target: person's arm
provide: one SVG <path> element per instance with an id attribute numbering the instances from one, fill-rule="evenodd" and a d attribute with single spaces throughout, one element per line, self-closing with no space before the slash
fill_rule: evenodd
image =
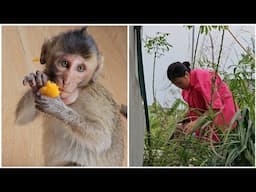
<path id="1" fill-rule="evenodd" d="M 184 124 L 184 129 L 183 130 L 185 134 L 187 134 L 191 133 L 193 129 L 199 120 L 201 118 L 197 118 L 196 120 L 188 122 L 189 123 Z M 208 115 L 208 111 L 204 112 L 201 116 L 203 116 Z"/>
<path id="2" fill-rule="evenodd" d="M 186 124 L 184 126 L 183 130 L 185 134 L 187 134 L 191 133 L 193 129 L 194 129 L 196 124 L 200 121 L 200 118 L 197 118 L 197 119 Z M 209 110 L 205 111 L 201 116 L 201 117 L 206 116 L 208 116 L 209 112 Z M 219 109 L 213 109 L 214 113 L 220 112 L 219 111 Z"/>

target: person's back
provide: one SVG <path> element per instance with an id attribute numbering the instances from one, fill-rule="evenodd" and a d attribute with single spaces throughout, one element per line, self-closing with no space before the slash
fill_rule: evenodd
<path id="1" fill-rule="evenodd" d="M 182 94 L 185 101 L 189 104 L 190 108 L 195 108 L 202 112 L 207 110 L 211 107 L 215 110 L 221 112 L 217 116 L 214 122 L 214 124 L 223 128 L 228 127 L 228 126 L 236 111 L 234 102 L 232 94 L 228 87 L 226 83 L 221 80 L 220 75 L 216 74 L 215 86 L 213 88 L 212 83 L 215 77 L 215 72 L 203 69 L 194 69 L 196 70 L 191 70 L 190 75 L 190 89 L 183 89 Z M 195 117 L 200 115 L 196 112 L 191 111 L 190 116 L 195 118 L 193 120 L 197 118 Z"/>

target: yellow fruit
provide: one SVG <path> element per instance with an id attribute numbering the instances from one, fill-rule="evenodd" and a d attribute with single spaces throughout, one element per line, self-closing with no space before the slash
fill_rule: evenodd
<path id="1" fill-rule="evenodd" d="M 35 58 L 34 57 L 32 61 L 35 62 L 39 62 L 40 60 L 40 58 L 36 57 Z"/>
<path id="2" fill-rule="evenodd" d="M 58 86 L 54 83 L 48 80 L 46 85 L 43 87 L 39 89 L 39 92 L 44 95 L 50 97 L 55 98 L 53 97 L 57 97 L 61 94 L 60 93 Z"/>

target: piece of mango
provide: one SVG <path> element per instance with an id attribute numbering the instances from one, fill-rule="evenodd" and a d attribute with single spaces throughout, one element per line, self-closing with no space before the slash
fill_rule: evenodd
<path id="1" fill-rule="evenodd" d="M 35 58 L 34 57 L 32 61 L 35 62 L 39 62 L 40 60 L 40 58 L 36 57 Z"/>
<path id="2" fill-rule="evenodd" d="M 59 96 L 60 94 L 59 87 L 57 86 L 58 85 L 48 80 L 45 86 L 39 89 L 39 92 L 44 95 L 50 97 L 54 98 Z"/>

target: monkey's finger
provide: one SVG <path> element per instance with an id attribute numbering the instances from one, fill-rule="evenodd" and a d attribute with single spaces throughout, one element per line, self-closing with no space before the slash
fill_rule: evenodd
<path id="1" fill-rule="evenodd" d="M 36 80 L 38 88 L 40 88 L 44 86 L 45 85 L 46 85 L 48 78 L 46 74 L 40 71 L 36 71 Z"/>
<path id="2" fill-rule="evenodd" d="M 22 82 L 25 87 L 28 83 L 28 81 L 24 78 Z"/>
<path id="3" fill-rule="evenodd" d="M 41 102 L 45 102 L 44 103 L 48 102 L 49 98 L 47 98 L 47 97 L 42 95 L 37 91 L 35 95 L 35 101 Z"/>
<path id="4" fill-rule="evenodd" d="M 35 101 L 36 106 L 40 106 L 42 108 L 48 108 L 49 106 L 49 102 L 45 100 L 43 100 L 36 98 Z"/>
<path id="5" fill-rule="evenodd" d="M 32 81 L 34 80 L 32 80 L 28 77 L 27 77 L 23 80 L 23 84 L 24 86 L 28 85 L 32 88 L 32 92 L 35 92 L 37 90 L 35 86 L 34 87 L 35 83 Z"/>
<path id="6" fill-rule="evenodd" d="M 42 78 L 43 86 L 46 85 L 46 84 L 48 80 L 48 78 L 46 74 L 44 73 L 42 73 Z"/>
<path id="7" fill-rule="evenodd" d="M 28 82 L 31 81 L 31 80 L 29 76 L 25 76 L 23 80 L 23 84 L 24 86 L 30 83 Z"/>
<path id="8" fill-rule="evenodd" d="M 43 95 L 40 93 L 40 99 L 44 101 L 48 101 L 52 99 L 53 98 L 51 98 L 47 96 Z"/>
<path id="9" fill-rule="evenodd" d="M 35 108 L 42 112 L 45 112 L 45 108 L 47 107 L 43 107 L 40 105 L 35 105 Z"/>
<path id="10" fill-rule="evenodd" d="M 36 88 L 35 74 L 34 73 L 30 73 L 29 75 L 24 77 L 24 83 L 26 86 L 27 82 L 33 90 L 34 91 L 35 91 L 37 87 Z"/>
<path id="11" fill-rule="evenodd" d="M 38 90 L 36 93 L 35 91 L 35 96 L 38 97 L 42 96 L 41 95 L 41 94 Z"/>
<path id="12" fill-rule="evenodd" d="M 35 99 L 37 100 L 41 100 L 45 99 L 39 91 L 37 91 L 33 94 L 35 95 Z"/>
<path id="13" fill-rule="evenodd" d="M 42 105 L 40 104 L 45 105 L 47 105 L 45 104 L 49 105 L 49 102 L 45 100 L 35 99 L 35 103 L 38 104 Z"/>
<path id="14" fill-rule="evenodd" d="M 42 109 L 46 109 L 49 108 L 49 104 L 47 103 L 36 103 L 36 107 L 37 106 Z"/>
<path id="15" fill-rule="evenodd" d="M 37 85 L 38 88 L 41 88 L 43 86 L 42 73 L 40 71 L 36 71 L 36 75 L 35 78 Z"/>

